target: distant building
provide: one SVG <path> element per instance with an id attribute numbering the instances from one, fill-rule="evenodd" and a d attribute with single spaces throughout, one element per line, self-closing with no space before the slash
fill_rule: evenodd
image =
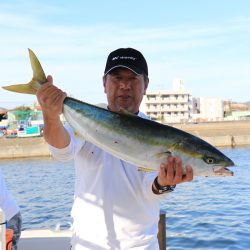
<path id="1" fill-rule="evenodd" d="M 8 112 L 8 122 L 11 123 L 17 123 L 21 121 L 25 121 L 25 123 L 30 123 L 30 125 L 39 124 L 37 125 L 43 124 L 43 116 L 42 111 L 38 110 L 12 110 Z"/>
<path id="2" fill-rule="evenodd" d="M 183 81 L 184 80 L 176 79 L 173 82 L 173 90 L 167 90 L 147 91 L 147 93 L 144 97 L 143 101 L 144 107 L 144 112 L 150 117 L 154 120 L 164 123 L 175 123 L 186 122 L 190 120 L 191 116 L 192 104 L 191 99 L 191 95 L 188 91 L 184 90 Z"/>
<path id="3" fill-rule="evenodd" d="M 43 118 L 42 111 L 38 110 L 33 110 L 28 107 L 23 107 L 23 109 L 16 110 L 12 110 L 8 111 L 8 119 L 7 132 L 7 136 L 30 137 L 28 136 L 40 136 L 43 129 Z"/>
<path id="4" fill-rule="evenodd" d="M 193 121 L 218 121 L 223 120 L 224 116 L 224 108 L 223 101 L 221 98 L 217 97 L 202 97 L 198 98 L 193 98 L 193 113 L 192 117 Z"/>

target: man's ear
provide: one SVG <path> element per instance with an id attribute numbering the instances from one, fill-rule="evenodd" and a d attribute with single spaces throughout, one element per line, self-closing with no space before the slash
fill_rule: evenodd
<path id="1" fill-rule="evenodd" d="M 106 76 L 103 76 L 103 81 L 104 93 L 106 93 Z"/>
<path id="2" fill-rule="evenodd" d="M 144 80 L 144 94 L 145 96 L 146 92 L 149 82 L 149 79 L 145 79 L 147 80 Z"/>

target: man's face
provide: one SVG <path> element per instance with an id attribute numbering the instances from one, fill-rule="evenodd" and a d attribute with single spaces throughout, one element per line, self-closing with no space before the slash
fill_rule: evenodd
<path id="1" fill-rule="evenodd" d="M 110 110 L 118 112 L 122 109 L 124 109 L 132 113 L 135 113 L 139 111 L 139 107 L 141 103 L 143 96 L 147 90 L 148 80 L 145 81 L 143 75 L 137 75 L 132 71 L 128 69 L 124 68 L 118 68 L 113 70 L 103 78 L 104 90 L 107 96 L 108 105 Z"/>

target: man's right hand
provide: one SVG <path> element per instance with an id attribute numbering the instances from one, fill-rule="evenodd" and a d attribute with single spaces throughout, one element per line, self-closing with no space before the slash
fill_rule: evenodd
<path id="1" fill-rule="evenodd" d="M 60 115 L 63 111 L 63 102 L 66 97 L 67 96 L 65 92 L 53 85 L 53 80 L 52 76 L 49 75 L 47 78 L 48 83 L 47 81 L 44 85 L 43 83 L 42 87 L 37 91 L 36 95 L 43 112 L 44 118 L 47 119 L 51 121 L 59 118 Z"/>

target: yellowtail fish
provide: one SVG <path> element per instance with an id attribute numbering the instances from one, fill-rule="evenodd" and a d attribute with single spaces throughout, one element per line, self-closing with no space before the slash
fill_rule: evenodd
<path id="1" fill-rule="evenodd" d="M 205 141 L 195 136 L 170 126 L 165 125 L 130 114 L 127 112 L 112 112 L 103 108 L 86 103 L 73 98 L 67 97 L 64 102 L 64 115 L 67 121 L 78 135 L 82 136 L 86 140 L 117 157 L 147 171 L 158 171 L 161 162 L 165 162 L 168 155 L 177 156 L 181 157 L 184 166 L 188 164 L 192 166 L 195 176 L 232 176 L 233 174 L 227 167 L 234 165 L 233 161 L 226 156 L 216 148 Z M 33 71 L 33 78 L 29 83 L 6 86 L 2 88 L 7 90 L 21 93 L 34 94 L 47 81 L 46 76 L 40 63 L 35 54 L 29 48 L 29 53 L 31 64 Z"/>

